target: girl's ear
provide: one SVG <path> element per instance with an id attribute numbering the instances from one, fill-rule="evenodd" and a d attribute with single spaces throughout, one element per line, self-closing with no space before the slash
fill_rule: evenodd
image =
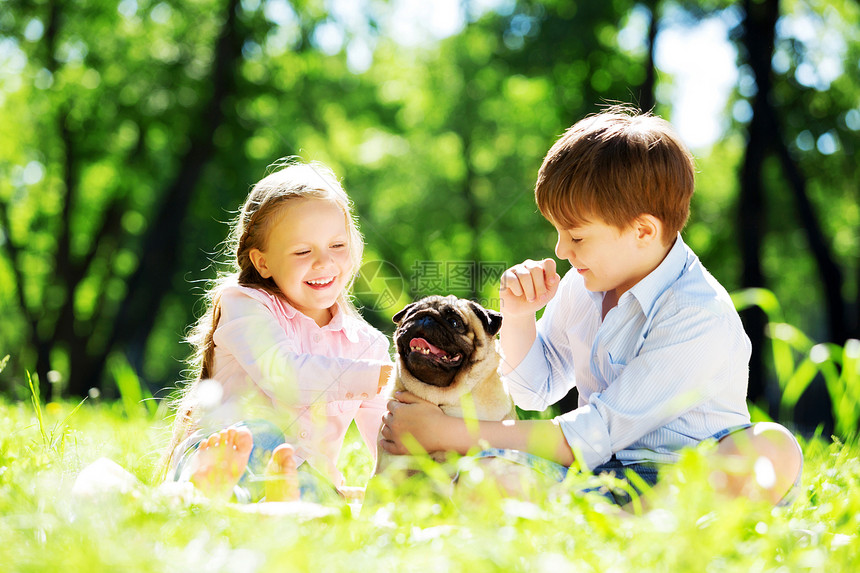
<path id="1" fill-rule="evenodd" d="M 249 251 L 249 257 L 252 263 L 262 278 L 266 279 L 271 277 L 272 273 L 268 268 L 266 262 L 266 258 L 263 252 L 256 248 L 254 248 Z"/>

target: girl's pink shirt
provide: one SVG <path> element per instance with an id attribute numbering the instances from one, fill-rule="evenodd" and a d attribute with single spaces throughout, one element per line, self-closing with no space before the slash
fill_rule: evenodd
<path id="1" fill-rule="evenodd" d="M 220 300 L 221 316 L 214 334 L 215 350 L 213 379 L 219 383 L 222 393 L 215 407 L 209 409 L 208 426 L 216 428 L 251 419 L 265 419 L 279 426 L 296 449 L 297 463 L 307 461 L 338 485 L 343 484 L 343 477 L 335 466 L 349 425 L 353 418 L 375 462 L 377 437 L 386 407 L 386 398 L 376 394 L 381 367 L 390 363 L 388 338 L 364 321 L 347 314 L 338 306 L 330 323 L 322 327 L 281 298 L 258 289 L 228 285 L 222 291 Z"/>

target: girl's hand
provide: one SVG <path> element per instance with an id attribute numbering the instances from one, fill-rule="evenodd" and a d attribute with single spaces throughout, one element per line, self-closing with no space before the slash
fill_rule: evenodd
<path id="1" fill-rule="evenodd" d="M 393 365 L 383 365 L 381 368 L 378 383 L 377 395 L 385 389 L 390 378 L 391 373 L 393 370 Z"/>
<path id="2" fill-rule="evenodd" d="M 437 405 L 417 397 L 408 392 L 397 392 L 394 399 L 388 402 L 388 411 L 383 417 L 383 423 L 379 445 L 389 454 L 402 455 L 412 453 L 403 444 L 402 440 L 403 436 L 408 434 L 413 436 L 427 452 L 451 449 L 444 442 L 443 430 L 450 419 Z"/>
<path id="3" fill-rule="evenodd" d="M 502 275 L 500 285 L 500 309 L 505 318 L 533 317 L 535 313 L 546 305 L 554 296 L 557 291 L 561 276 L 556 271 L 556 264 L 554 259 L 548 258 L 540 261 L 527 260 L 510 268 Z"/>

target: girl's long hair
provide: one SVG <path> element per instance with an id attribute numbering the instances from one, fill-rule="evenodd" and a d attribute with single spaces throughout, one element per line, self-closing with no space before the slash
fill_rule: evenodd
<path id="1" fill-rule="evenodd" d="M 211 378 L 214 373 L 214 359 L 215 351 L 214 334 L 220 319 L 220 296 L 224 286 L 235 285 L 261 289 L 277 296 L 284 296 L 272 278 L 263 278 L 252 263 L 249 253 L 254 249 L 266 250 L 269 231 L 288 201 L 310 198 L 331 201 L 340 207 L 344 216 L 348 233 L 348 244 L 351 260 L 350 276 L 337 301 L 341 310 L 357 318 L 361 318 L 352 300 L 352 287 L 360 267 L 363 251 L 363 240 L 354 216 L 352 203 L 331 169 L 318 162 L 302 162 L 295 156 L 277 161 L 273 166 L 275 170 L 254 185 L 233 224 L 225 246 L 225 253 L 229 253 L 229 269 L 214 281 L 205 294 L 206 310 L 193 326 L 185 340 L 194 348 L 189 361 L 188 380 L 175 402 L 175 414 L 171 442 L 163 457 L 159 469 L 159 480 L 163 479 L 171 464 L 175 448 L 194 431 L 197 420 L 197 390 L 200 382 Z"/>

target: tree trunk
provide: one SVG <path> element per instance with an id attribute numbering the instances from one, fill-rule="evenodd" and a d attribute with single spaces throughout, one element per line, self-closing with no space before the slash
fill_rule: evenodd
<path id="1" fill-rule="evenodd" d="M 242 40 L 237 30 L 237 10 L 240 0 L 228 0 L 225 12 L 225 20 L 215 48 L 211 75 L 212 95 L 194 125 L 189 149 L 179 162 L 180 170 L 162 194 L 164 198 L 147 231 L 142 244 L 140 264 L 128 280 L 126 298 L 113 322 L 109 341 L 98 355 L 90 357 L 89 368 L 84 368 L 70 379 L 68 390 L 72 395 L 85 395 L 91 386 L 101 381 L 107 355 L 117 348 L 131 354 L 129 361 L 139 369 L 145 345 L 157 317 L 159 307 L 165 295 L 170 289 L 179 259 L 178 245 L 182 236 L 182 225 L 195 190 L 205 167 L 215 152 L 214 133 L 224 118 L 223 107 L 227 99 L 235 90 L 235 65 L 241 56 Z"/>
<path id="2" fill-rule="evenodd" d="M 771 100 L 772 87 L 771 64 L 774 48 L 775 28 L 779 15 L 779 0 L 746 0 L 744 4 L 746 13 L 743 41 L 756 82 L 757 92 L 753 101 L 753 116 L 749 128 L 747 148 L 741 175 L 741 185 L 738 209 L 743 267 L 741 280 L 744 287 L 766 287 L 761 264 L 761 253 L 766 221 L 765 183 L 762 174 L 767 154 L 775 154 L 790 185 L 800 221 L 805 231 L 825 289 L 831 337 L 844 337 L 846 331 L 841 291 L 842 275 L 831 254 L 806 192 L 805 181 L 790 155 L 782 137 L 777 111 Z M 765 398 L 769 415 L 776 417 L 781 397 L 776 385 L 768 386 L 764 363 L 766 315 L 759 308 L 753 308 L 741 313 L 753 346 L 750 368 L 749 398 L 754 402 Z M 832 414 L 829 397 L 821 380 L 816 378 L 807 393 L 810 400 L 797 405 L 794 423 L 814 426 L 823 421 L 826 427 L 832 427 Z"/>
<path id="3" fill-rule="evenodd" d="M 639 89 L 639 99 L 638 106 L 643 111 L 652 111 L 656 105 L 655 87 L 656 83 L 655 49 L 658 30 L 659 18 L 658 14 L 659 6 L 659 0 L 649 0 L 648 5 L 650 15 L 650 19 L 648 33 L 648 47 L 646 67 L 646 77 Z"/>
<path id="4" fill-rule="evenodd" d="M 842 294 L 843 282 L 842 270 L 836 262 L 829 246 L 829 242 L 822 229 L 814 207 L 809 198 L 806 189 L 806 181 L 780 135 L 775 141 L 778 155 L 792 191 L 798 217 L 803 228 L 824 289 L 825 302 L 827 310 L 827 329 L 829 341 L 842 345 L 849 336 L 849 330 L 847 306 Z M 777 133 L 781 134 L 776 121 L 776 110 L 770 110 Z"/>
<path id="5" fill-rule="evenodd" d="M 762 177 L 767 148 L 772 145 L 773 129 L 770 123 L 769 100 L 771 92 L 771 60 L 774 48 L 775 26 L 779 13 L 779 0 L 744 0 L 745 15 L 743 41 L 756 82 L 757 92 L 752 103 L 753 116 L 748 129 L 748 139 L 745 157 L 741 172 L 738 211 L 739 234 L 742 263 L 741 283 L 744 288 L 766 286 L 762 269 L 761 254 L 766 224 L 765 192 Z M 742 312 L 743 323 L 752 343 L 752 354 L 750 363 L 749 398 L 754 402 L 766 398 L 770 414 L 775 415 L 778 405 L 775 401 L 775 396 L 768 396 L 763 356 L 767 318 L 762 309 L 752 308 Z"/>

